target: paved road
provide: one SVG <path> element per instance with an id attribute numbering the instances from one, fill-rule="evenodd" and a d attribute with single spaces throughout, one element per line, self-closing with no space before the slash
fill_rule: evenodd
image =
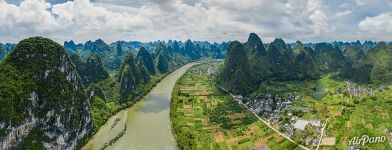
<path id="1" fill-rule="evenodd" d="M 320 149 L 319 148 L 319 146 L 322 140 L 325 128 L 328 122 L 328 120 L 331 118 L 328 118 L 325 123 L 321 131 L 321 135 L 318 143 L 317 146 L 316 150 Z"/>
<path id="2" fill-rule="evenodd" d="M 237 98 L 231 93 L 227 91 L 227 90 L 220 86 L 217 86 L 224 91 L 229 93 L 233 98 L 235 100 L 244 106 L 255 116 L 261 121 L 274 131 L 288 140 L 298 145 L 303 149 L 307 150 L 311 150 L 310 149 L 296 142 L 289 137 L 284 134 L 280 132 L 270 125 L 270 123 L 269 123 L 260 117 L 255 113 L 247 106 L 239 100 L 237 100 Z"/>

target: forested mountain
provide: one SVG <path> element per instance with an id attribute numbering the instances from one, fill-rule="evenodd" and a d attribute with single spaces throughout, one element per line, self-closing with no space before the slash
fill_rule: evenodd
<path id="1" fill-rule="evenodd" d="M 146 51 L 152 54 L 156 54 L 155 57 L 157 57 L 159 53 L 156 52 L 156 50 L 163 46 L 166 52 L 172 54 L 177 54 L 195 60 L 202 58 L 210 57 L 216 59 L 223 59 L 226 53 L 226 50 L 229 43 L 228 42 L 216 43 L 212 43 L 205 41 L 194 41 L 188 40 L 184 42 L 180 41 L 172 40 L 167 41 L 169 42 L 161 41 L 157 41 L 145 43 L 134 41 L 127 42 L 125 41 L 117 41 L 113 43 L 109 44 L 105 43 L 103 40 L 99 39 L 94 41 L 88 41 L 83 44 L 77 44 L 73 41 L 65 41 L 64 46 L 68 54 L 77 53 L 80 57 L 82 61 L 88 59 L 91 55 L 95 54 L 99 54 L 102 59 L 104 65 L 108 70 L 110 72 L 114 72 L 121 68 L 121 60 L 124 59 L 126 52 L 130 52 L 135 53 L 138 58 L 139 54 L 139 49 L 143 47 L 143 49 L 140 54 L 144 56 Z M 143 56 L 143 60 L 146 64 L 147 62 L 146 67 L 150 73 L 154 74 L 155 71 L 153 69 L 150 61 L 151 59 L 147 56 L 145 59 Z"/>
<path id="2" fill-rule="evenodd" d="M 169 67 L 168 60 L 169 62 L 168 57 L 168 53 L 167 55 L 166 51 L 163 51 L 163 50 L 159 52 L 156 61 L 157 59 L 156 64 L 157 68 L 160 73 L 165 73 L 169 71 Z"/>
<path id="3" fill-rule="evenodd" d="M 194 42 L 188 40 L 189 52 L 178 41 L 141 43 L 137 42 L 125 42 L 121 41 L 107 45 L 103 40 L 89 41 L 84 44 L 77 44 L 72 41 L 64 43 L 65 48 L 51 40 L 40 37 L 34 37 L 22 41 L 12 50 L 12 44 L 0 45 L 1 58 L 6 58 L 0 64 L 0 104 L 7 107 L 0 107 L 0 127 L 0 149 L 11 148 L 64 149 L 75 149 L 78 145 L 80 140 L 99 128 L 112 113 L 121 108 L 133 103 L 149 90 L 167 73 L 193 60 L 197 60 L 204 57 L 213 57 L 218 56 L 222 58 L 225 52 L 220 52 L 224 46 L 218 44 L 198 43 L 192 46 Z M 141 45 L 147 45 L 150 49 L 146 49 Z M 141 48 L 135 52 L 134 48 Z M 111 71 L 110 75 L 106 68 Z"/>
<path id="4" fill-rule="evenodd" d="M 302 44 L 299 40 L 294 44 L 286 44 L 284 40 L 278 38 L 268 44 L 263 44 L 259 36 L 252 32 L 249 36 L 248 41 L 243 44 L 236 42 L 235 50 L 240 51 L 244 50 L 245 54 L 240 52 L 234 53 L 229 51 L 234 47 L 229 47 L 224 68 L 220 77 L 222 85 L 226 83 L 237 83 L 235 87 L 228 84 L 225 87 L 234 92 L 239 93 L 248 93 L 253 91 L 249 89 L 256 89 L 258 85 L 264 81 L 271 80 L 275 80 L 280 81 L 317 79 L 321 76 L 321 72 L 330 71 L 340 71 L 349 61 L 339 47 L 328 43 Z M 349 52 L 353 59 L 358 60 L 362 59 L 361 52 L 355 52 Z M 233 64 L 241 64 L 237 66 L 249 65 L 249 71 L 244 69 L 244 67 L 233 67 Z M 247 76 L 249 80 L 244 80 L 242 76 L 237 75 L 239 74 Z M 237 85 L 245 85 L 249 86 L 248 89 Z"/>
<path id="5" fill-rule="evenodd" d="M 136 64 L 133 56 L 131 52 L 128 52 L 121 67 L 119 75 L 120 86 L 121 100 L 124 101 L 128 98 L 128 96 L 135 88 L 137 86 L 141 83 L 142 83 L 141 77 L 139 70 L 140 70 Z"/>
<path id="6" fill-rule="evenodd" d="M 319 78 L 320 74 L 319 69 L 312 55 L 313 51 L 311 47 L 302 46 L 297 48 L 298 54 L 296 55 L 290 45 L 286 44 L 282 39 L 276 39 L 272 42 L 268 44 L 263 44 L 259 36 L 252 32 L 249 36 L 248 41 L 243 44 L 236 42 L 234 46 L 238 48 L 229 47 L 222 75 L 221 76 L 222 84 L 236 82 L 236 85 L 247 85 L 247 88 L 236 86 L 229 87 L 228 85 L 224 86 L 228 89 L 240 93 L 247 93 L 253 91 L 250 89 L 256 89 L 259 84 L 267 80 L 276 80 L 281 81 L 292 80 L 315 79 Z M 244 81 L 242 76 L 232 76 L 233 73 L 237 74 L 241 74 L 247 77 L 247 81 Z M 236 63 L 242 63 L 241 66 L 245 65 L 249 67 L 232 67 Z M 244 53 L 240 52 L 234 53 L 229 50 L 242 51 L 243 48 Z M 245 71 L 244 68 L 251 68 Z"/>
<path id="7" fill-rule="evenodd" d="M 84 50 L 88 50 L 94 53 L 95 52 L 99 52 L 110 51 L 110 49 L 108 45 L 102 40 L 100 39 L 98 39 L 93 42 L 91 41 L 87 41 L 84 45 Z"/>
<path id="8" fill-rule="evenodd" d="M 136 57 L 137 57 L 140 61 L 147 69 L 150 74 L 152 75 L 156 74 L 155 68 L 152 55 L 143 47 L 138 51 L 138 53 Z"/>
<path id="9" fill-rule="evenodd" d="M 347 63 L 344 69 L 341 73 L 341 76 L 345 78 L 350 79 L 357 82 L 364 83 L 385 84 L 392 83 L 392 45 L 388 45 L 384 42 L 379 42 L 376 46 L 368 50 L 366 54 L 362 56 L 362 59 L 355 61 Z"/>
<path id="10" fill-rule="evenodd" d="M 0 43 L 0 60 L 2 60 L 7 54 L 7 50 L 4 48 L 3 44 Z"/>
<path id="11" fill-rule="evenodd" d="M 13 50 L 0 65 L 0 149 L 75 149 L 79 141 L 87 135 L 92 130 L 92 120 L 89 106 L 84 87 L 75 67 L 68 57 L 66 52 L 62 46 L 51 40 L 39 37 L 33 37 L 19 42 Z"/>
<path id="12" fill-rule="evenodd" d="M 0 43 L 0 61 L 5 58 L 6 55 L 11 52 L 11 51 L 15 46 L 15 44 L 11 44 L 9 43 L 4 44 Z"/>
<path id="13" fill-rule="evenodd" d="M 77 70 L 84 83 L 84 84 L 88 84 L 101 81 L 109 77 L 109 74 L 103 64 L 101 58 L 98 54 L 94 54 L 89 57 L 86 62 L 82 62 L 78 54 L 74 53 L 70 56 L 71 61 L 75 64 Z"/>
<path id="14" fill-rule="evenodd" d="M 340 48 L 331 44 L 325 43 L 317 43 L 314 47 L 313 57 L 317 59 L 315 59 L 317 65 L 321 68 L 320 69 L 328 71 L 335 71 L 340 69 L 344 66 L 346 59 L 343 53 Z"/>
<path id="15" fill-rule="evenodd" d="M 349 61 L 354 62 L 360 61 L 364 59 L 365 59 L 366 56 L 361 46 L 346 46 L 344 50 L 344 54 Z"/>
<path id="16" fill-rule="evenodd" d="M 139 100 L 149 90 L 166 74 L 187 63 L 205 58 L 225 58 L 224 66 L 221 70 L 217 83 L 232 92 L 245 95 L 257 89 L 265 83 L 271 81 L 296 81 L 315 80 L 328 73 L 337 74 L 337 78 L 354 81 L 358 83 L 385 84 L 392 82 L 392 43 L 366 41 L 363 45 L 359 42 L 348 43 L 310 43 L 304 44 L 299 41 L 289 45 L 282 39 L 276 39 L 270 43 L 263 43 L 260 37 L 252 32 L 245 44 L 237 41 L 221 44 L 188 40 L 184 42 L 178 41 L 158 41 L 146 43 L 118 41 L 107 45 L 103 40 L 89 41 L 84 44 L 77 44 L 73 41 L 65 42 L 64 47 L 48 39 L 40 37 L 35 37 L 23 40 L 16 45 L 10 44 L 0 44 L 0 55 L 3 59 L 0 63 L 0 107 L 0 124 L 0 149 L 11 148 L 27 148 L 72 149 L 77 147 L 79 141 L 101 126 L 112 113 Z"/>
<path id="17" fill-rule="evenodd" d="M 263 43 L 258 35 L 252 32 L 249 36 L 248 41 L 242 44 L 237 41 L 229 46 L 224 67 L 220 79 L 220 83 L 228 89 L 236 93 L 248 93 L 255 89 L 265 81 L 272 80 L 280 81 L 303 80 L 311 80 L 318 79 L 323 73 L 336 72 L 340 73 L 339 77 L 361 83 L 370 83 L 377 84 L 388 83 L 392 81 L 392 50 L 392 46 L 383 42 L 375 43 L 371 41 L 366 41 L 363 45 L 359 41 L 350 43 L 339 42 L 327 43 L 312 43 L 304 44 L 299 41 L 293 44 L 286 44 L 284 40 L 276 38 L 273 42 L 266 44 Z M 249 71 L 242 66 L 249 66 Z M 248 79 L 243 79 L 245 75 Z"/>
<path id="18" fill-rule="evenodd" d="M 255 81 L 253 77 L 254 75 L 251 71 L 247 54 L 243 46 L 240 42 L 236 41 L 234 41 L 229 45 L 225 62 L 225 66 L 221 74 L 221 78 L 219 82 L 219 84 L 226 88 L 228 90 L 232 91 L 236 93 L 240 93 L 242 94 L 247 92 L 248 91 L 253 90 Z"/>

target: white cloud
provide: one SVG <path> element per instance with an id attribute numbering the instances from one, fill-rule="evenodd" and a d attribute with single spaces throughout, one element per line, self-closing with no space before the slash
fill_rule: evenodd
<path id="1" fill-rule="evenodd" d="M 328 18 L 327 16 L 322 9 L 322 6 L 323 4 L 321 0 L 309 0 L 308 3 L 308 11 L 312 12 L 311 13 L 309 17 L 309 18 L 313 23 L 311 26 L 311 27 L 314 31 L 314 33 L 319 35 L 325 32 L 328 32 L 329 30 L 328 22 Z"/>
<path id="2" fill-rule="evenodd" d="M 362 0 L 356 0 L 356 4 L 360 6 L 365 5 L 365 2 Z"/>
<path id="3" fill-rule="evenodd" d="M 344 17 L 353 13 L 351 12 L 353 11 L 347 10 L 346 11 L 338 12 L 335 14 L 335 17 Z"/>
<path id="4" fill-rule="evenodd" d="M 8 3 L 4 0 L 0 0 L 0 32 L 0 41 L 10 42 L 16 42 L 28 36 L 39 35 L 50 37 L 60 42 L 64 40 L 75 40 L 79 42 L 101 38 L 109 42 L 117 40 L 139 40 L 144 41 L 174 39 L 184 40 L 189 38 L 193 39 L 217 41 L 238 40 L 245 41 L 249 32 L 256 32 L 265 40 L 270 41 L 277 37 L 290 41 L 301 40 L 305 41 L 346 40 L 352 40 L 368 38 L 368 30 L 377 25 L 367 22 L 388 22 L 388 20 L 377 19 L 377 17 L 366 18 L 366 16 L 373 16 L 385 12 L 392 9 L 390 5 L 370 3 L 366 2 L 370 10 L 358 5 L 366 1 L 347 1 L 343 4 L 324 0 L 282 0 L 278 1 L 262 0 L 224 0 L 100 0 L 76 0 L 58 4 L 51 4 L 42 0 L 24 0 L 18 5 Z M 385 38 L 389 36 L 379 36 Z"/>
<path id="5" fill-rule="evenodd" d="M 387 34 L 392 34 L 392 12 L 388 12 L 390 13 L 383 13 L 373 17 L 366 17 L 366 19 L 362 21 L 358 24 L 360 30 L 363 31 L 371 33 Z"/>
<path id="6" fill-rule="evenodd" d="M 66 2 L 68 3 L 53 5 L 52 14 L 58 16 L 58 20 L 62 25 L 66 27 L 73 26 L 78 26 L 85 30 L 91 31 L 98 30 L 106 30 L 113 31 L 111 30 L 131 31 L 134 29 L 148 27 L 152 25 L 152 21 L 148 18 L 155 16 L 153 15 L 157 15 L 149 12 L 155 12 L 149 7 L 142 7 L 139 14 L 124 13 L 114 12 L 110 11 L 105 8 L 96 6 L 88 0 L 76 0 L 72 2 L 70 1 Z"/>
<path id="7" fill-rule="evenodd" d="M 4 1 L 0 1 L 0 29 L 4 32 L 10 29 L 19 28 L 23 28 L 38 32 L 52 31 L 60 27 L 50 12 L 48 11 L 51 7 L 50 3 L 46 3 L 45 1 L 39 0 L 26 0 L 21 3 L 19 7 L 13 4 L 10 4 Z"/>

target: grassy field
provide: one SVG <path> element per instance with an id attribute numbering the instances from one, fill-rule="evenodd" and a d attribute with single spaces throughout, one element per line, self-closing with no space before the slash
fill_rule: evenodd
<path id="1" fill-rule="evenodd" d="M 244 107 L 233 100 L 230 96 L 219 91 L 215 85 L 215 79 L 214 74 L 219 67 L 224 63 L 220 62 L 210 62 L 192 67 L 182 78 L 178 80 L 172 95 L 171 108 L 171 118 L 173 131 L 180 149 L 236 149 L 240 150 L 261 148 L 282 150 L 287 149 L 301 149 L 295 144 L 290 142 L 277 134 L 260 121 L 254 116 Z"/>
<path id="2" fill-rule="evenodd" d="M 283 96 L 289 93 L 301 96 L 300 100 L 294 102 L 294 107 L 305 107 L 313 109 L 313 111 L 305 112 L 302 118 L 308 119 L 315 118 L 319 118 L 324 121 L 330 118 L 328 122 L 326 136 L 324 137 L 332 137 L 336 138 L 336 144 L 333 146 L 321 146 L 321 149 L 347 149 L 348 143 L 349 140 L 354 137 L 361 137 L 362 135 L 375 136 L 388 136 L 384 129 L 392 130 L 392 87 L 387 87 L 382 91 L 378 91 L 375 93 L 358 97 L 351 97 L 346 94 L 339 92 L 347 88 L 345 81 L 336 79 L 336 73 L 332 73 L 323 76 L 321 79 L 308 81 L 284 81 L 286 82 L 269 81 L 263 82 L 258 90 L 251 95 L 256 96 L 261 96 L 269 93 Z M 361 149 L 391 149 L 387 139 L 384 143 L 380 143 L 360 145 Z"/>

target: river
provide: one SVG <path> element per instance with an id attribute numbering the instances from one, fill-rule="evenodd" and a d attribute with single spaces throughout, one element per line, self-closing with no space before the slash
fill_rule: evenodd
<path id="1" fill-rule="evenodd" d="M 170 112 L 170 102 L 172 91 L 177 80 L 179 78 L 192 66 L 197 63 L 190 63 L 174 71 L 167 76 L 159 83 L 141 100 L 131 107 L 119 112 L 113 116 L 106 122 L 86 145 L 81 149 L 86 150 L 94 150 L 103 148 L 105 144 L 113 139 L 126 129 L 126 131 L 124 135 L 110 146 L 106 149 L 121 150 L 172 150 L 177 149 L 176 141 L 171 131 L 170 118 L 169 114 Z"/>

